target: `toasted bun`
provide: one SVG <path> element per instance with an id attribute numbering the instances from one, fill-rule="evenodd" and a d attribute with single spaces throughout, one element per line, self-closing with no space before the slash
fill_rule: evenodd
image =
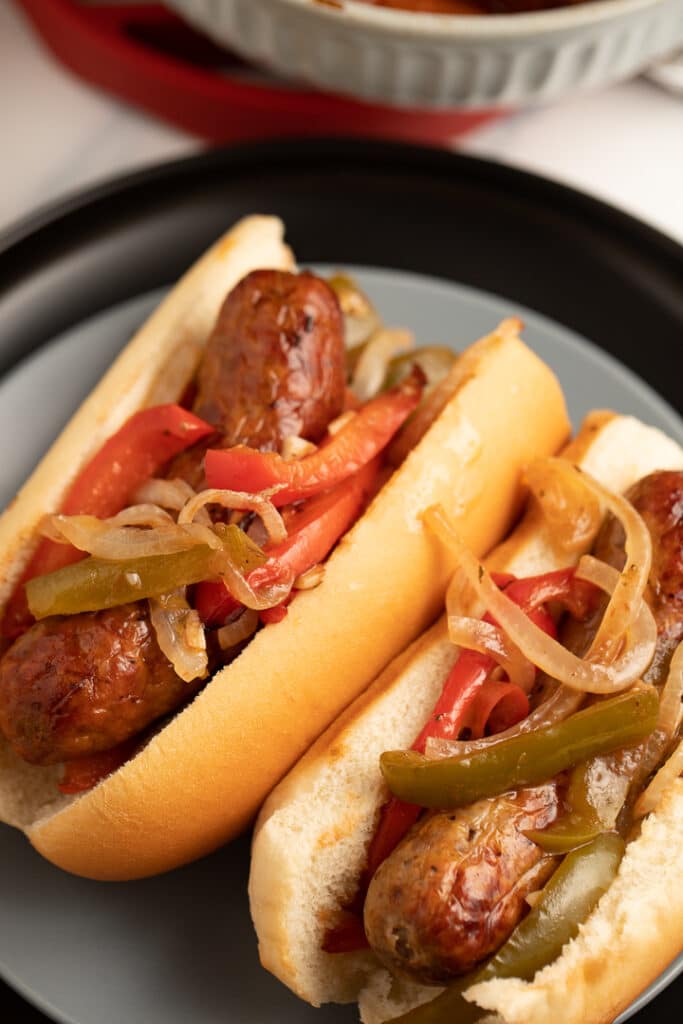
<path id="1" fill-rule="evenodd" d="M 365 1024 L 377 1024 L 437 995 L 438 989 L 394 981 L 370 951 L 330 955 L 321 950 L 322 939 L 344 901 L 353 896 L 386 791 L 377 766 L 383 750 L 410 746 L 432 709 L 458 651 L 449 641 L 444 617 L 383 671 L 369 689 L 329 728 L 268 798 L 258 819 L 254 837 L 249 893 L 262 964 L 310 1003 L 358 1001 Z M 483 1006 L 508 1016 L 511 1024 L 557 1020 L 596 1023 L 613 1019 L 677 952 L 683 940 L 682 916 L 671 912 L 672 901 L 682 901 L 683 870 L 677 857 L 683 824 L 680 805 L 683 794 L 675 794 L 646 822 L 642 837 L 631 844 L 615 885 L 585 926 L 583 935 L 530 985 L 516 981 L 493 981 L 470 991 Z M 683 450 L 659 432 L 631 418 L 593 412 L 564 454 L 613 489 L 622 490 L 656 468 L 683 468 Z M 534 504 L 509 539 L 492 553 L 486 564 L 523 575 L 547 571 L 568 564 L 567 555 L 556 549 Z M 615 948 L 621 964 L 616 977 L 609 969 Z M 634 969 L 627 975 L 620 967 L 626 957 Z M 643 914 L 642 903 L 645 891 L 650 906 Z"/>
<path id="2" fill-rule="evenodd" d="M 217 674 L 193 701 L 124 766 L 85 795 L 55 804 L 54 772 L 22 765 L 6 750 L 0 781 L 4 788 L 5 815 L 24 827 L 33 845 L 55 864 L 79 874 L 100 879 L 123 879 L 153 874 L 200 856 L 234 836 L 250 821 L 268 792 L 328 724 L 408 642 L 421 632 L 437 614 L 452 566 L 421 522 L 421 512 L 433 502 L 444 502 L 458 514 L 462 531 L 476 552 L 484 553 L 502 536 L 520 506 L 520 467 L 536 454 L 554 451 L 564 440 L 568 427 L 562 394 L 552 372 L 517 338 L 516 323 L 508 320 L 499 331 L 475 344 L 458 360 L 453 372 L 453 396 L 446 408 L 328 560 L 324 580 L 316 590 L 300 593 L 283 621 L 259 632 L 238 658 Z M 98 390 L 112 409 L 117 405 L 110 391 L 123 389 L 130 376 L 116 367 Z M 63 461 L 63 438 L 38 470 L 49 483 Z M 98 407 L 90 398 L 78 416 L 81 435 L 90 438 Z M 24 514 L 34 522 L 35 487 L 31 481 Z M 171 317 L 155 333 L 170 349 Z M 136 367 L 148 356 L 147 345 L 135 339 Z M 77 449 L 73 422 L 67 429 L 72 454 Z M 24 785 L 21 801 L 10 796 Z"/>

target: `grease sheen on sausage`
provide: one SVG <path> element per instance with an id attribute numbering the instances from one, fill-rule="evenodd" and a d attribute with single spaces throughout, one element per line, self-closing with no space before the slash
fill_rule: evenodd
<path id="1" fill-rule="evenodd" d="M 477 802 L 459 812 L 435 812 L 419 822 L 377 870 L 370 885 L 365 903 L 364 922 L 368 940 L 375 953 L 392 971 L 429 984 L 440 984 L 469 969 L 500 946 L 521 918 L 527 893 L 538 888 L 553 869 L 553 860 L 522 834 L 524 830 L 545 828 L 558 814 L 557 786 L 548 784 Z"/>
<path id="2" fill-rule="evenodd" d="M 0 729 L 20 756 L 30 763 L 47 765 L 112 748 L 191 697 L 202 682 L 198 680 L 189 684 L 181 680 L 159 648 L 149 620 L 146 604 L 139 602 L 100 612 L 47 619 L 35 626 L 16 641 L 0 663 Z"/>

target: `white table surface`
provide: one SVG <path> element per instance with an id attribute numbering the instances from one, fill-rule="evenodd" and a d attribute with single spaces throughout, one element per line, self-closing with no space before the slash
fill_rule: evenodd
<path id="1" fill-rule="evenodd" d="M 8 0 L 0 0 L 0 231 L 43 204 L 126 171 L 198 151 L 204 144 L 189 134 L 162 123 L 85 84 L 61 67 L 32 33 L 22 13 Z M 524 111 L 479 129 L 455 143 L 461 151 L 506 162 L 556 179 L 607 200 L 683 242 L 683 101 L 641 78 L 595 94 L 572 99 L 549 108 Z"/>

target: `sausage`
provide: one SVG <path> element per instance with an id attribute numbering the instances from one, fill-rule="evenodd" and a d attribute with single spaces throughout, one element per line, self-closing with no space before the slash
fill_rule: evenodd
<path id="1" fill-rule="evenodd" d="M 191 698 L 202 681 L 183 682 L 158 647 L 145 604 L 139 602 L 100 612 L 67 617 L 53 617 L 36 624 L 14 643 L 0 663 L 0 728 L 17 753 L 29 763 L 47 765 L 108 749 L 144 729 L 148 724 Z"/>
<path id="2" fill-rule="evenodd" d="M 196 490 L 204 488 L 203 460 L 207 448 L 243 444 L 266 450 L 278 449 L 286 436 L 297 435 L 313 441 L 320 439 L 328 424 L 343 410 L 346 372 L 343 321 L 339 303 L 328 283 L 310 273 L 295 274 L 273 270 L 252 271 L 228 294 L 208 341 L 198 373 L 193 412 L 216 428 L 217 435 L 177 455 L 166 475 L 186 480 Z"/>
<path id="3" fill-rule="evenodd" d="M 112 748 L 186 701 L 200 685 L 183 683 L 158 647 L 145 602 L 103 612 L 44 620 L 21 636 L 0 661 L 0 730 L 22 758 L 37 765 L 55 763 Z M 242 280 L 225 300 L 198 371 L 194 411 L 216 428 L 217 436 L 210 444 L 225 446 L 241 443 L 276 449 L 284 437 L 294 434 L 316 439 L 342 410 L 345 386 L 345 360 L 342 316 L 336 296 L 324 281 L 309 273 L 297 275 L 278 271 L 255 271 Z M 204 486 L 203 458 L 207 445 L 203 442 L 174 459 L 166 475 L 185 478 L 195 487 Z"/>
<path id="4" fill-rule="evenodd" d="M 426 984 L 439 984 L 465 972 L 501 945 L 522 915 L 526 894 L 540 887 L 551 872 L 555 863 L 539 847 L 524 836 L 523 830 L 547 827 L 558 814 L 557 786 L 549 784 L 478 802 L 458 812 L 436 812 L 417 825 L 375 872 L 367 894 L 364 915 L 365 933 L 374 952 L 394 973 L 405 974 Z"/>
<path id="5" fill-rule="evenodd" d="M 229 294 L 220 312 L 198 374 L 194 413 L 214 425 L 222 437 L 221 447 L 243 444 L 265 449 L 276 449 L 287 436 L 297 435 L 315 441 L 322 436 L 329 422 L 342 412 L 345 386 L 345 356 L 342 315 L 336 296 L 328 284 L 311 273 L 296 274 L 272 270 L 256 270 L 243 279 Z"/>
<path id="6" fill-rule="evenodd" d="M 428 984 L 440 984 L 470 969 L 500 946 L 522 917 L 531 872 L 552 870 L 553 862 L 543 859 L 542 851 L 520 833 L 525 829 L 546 827 L 558 814 L 558 785 L 552 783 L 483 801 L 455 813 L 436 813 L 424 817 L 379 868 L 370 884 L 365 906 L 365 931 L 370 945 L 387 967 Z M 657 625 L 658 637 L 654 660 L 643 678 L 656 684 L 664 683 L 671 655 L 683 637 L 683 471 L 664 471 L 647 475 L 626 494 L 644 520 L 652 537 L 653 558 L 648 597 Z M 631 801 L 628 792 L 652 766 L 647 758 L 653 739 L 595 760 L 597 768 L 610 782 L 602 795 L 606 813 L 613 802 L 615 819 L 624 800 Z M 615 519 L 609 519 L 600 531 L 594 550 L 596 556 L 621 570 L 625 562 L 623 526 Z M 590 630 L 597 628 L 598 615 L 585 624 L 569 622 L 564 640 L 574 649 L 588 646 Z"/>

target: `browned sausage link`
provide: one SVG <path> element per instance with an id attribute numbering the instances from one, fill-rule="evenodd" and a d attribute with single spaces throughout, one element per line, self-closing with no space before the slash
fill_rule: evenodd
<path id="1" fill-rule="evenodd" d="M 201 682 L 183 683 L 158 647 L 145 605 L 140 602 L 105 611 L 61 618 L 55 617 L 37 624 L 15 642 L 0 664 L 0 728 L 20 757 L 34 764 L 51 764 L 112 748 L 191 697 Z"/>
<path id="2" fill-rule="evenodd" d="M 345 384 L 345 359 L 342 316 L 338 301 L 328 283 L 310 273 L 293 274 L 274 270 L 256 270 L 244 278 L 227 297 L 207 346 L 198 377 L 198 391 L 193 411 L 216 427 L 222 438 L 222 447 L 243 444 L 261 448 L 276 448 L 286 436 L 297 435 L 313 440 L 320 439 L 330 421 L 342 412 Z"/>
<path id="3" fill-rule="evenodd" d="M 546 827 L 558 814 L 557 786 L 551 784 L 476 803 L 458 812 L 439 812 L 428 816 L 412 830 L 377 870 L 366 896 L 364 920 L 368 941 L 379 958 L 393 971 L 428 984 L 440 984 L 469 969 L 493 951 L 506 939 L 522 915 L 526 894 L 540 887 L 552 871 L 554 862 L 522 834 L 525 829 Z"/>
<path id="4" fill-rule="evenodd" d="M 342 316 L 337 297 L 326 282 L 310 273 L 295 274 L 273 270 L 258 270 L 245 277 L 226 298 L 206 348 L 198 374 L 198 388 L 192 411 L 215 427 L 218 435 L 182 453 L 172 462 L 168 475 L 183 478 L 197 490 L 204 486 L 203 459 L 207 448 L 245 444 L 267 450 L 278 448 L 285 437 L 295 434 L 316 441 L 324 432 L 328 423 L 342 411 L 345 386 L 345 354 Z"/>
<path id="5" fill-rule="evenodd" d="M 10 648 L 0 663 L 0 730 L 25 760 L 45 765 L 105 750 L 129 738 L 188 699 L 199 686 L 182 682 L 160 650 L 150 623 L 146 602 L 109 611 L 47 620 L 34 626 Z M 342 407 L 344 392 L 344 346 L 341 314 L 336 297 L 326 283 L 310 274 L 295 275 L 276 271 L 256 271 L 243 280 L 226 298 L 199 371 L 195 411 L 216 426 L 223 444 L 246 443 L 274 449 L 288 433 L 317 438 Z M 176 459 L 168 471 L 202 487 L 204 446 L 198 446 Z"/>

